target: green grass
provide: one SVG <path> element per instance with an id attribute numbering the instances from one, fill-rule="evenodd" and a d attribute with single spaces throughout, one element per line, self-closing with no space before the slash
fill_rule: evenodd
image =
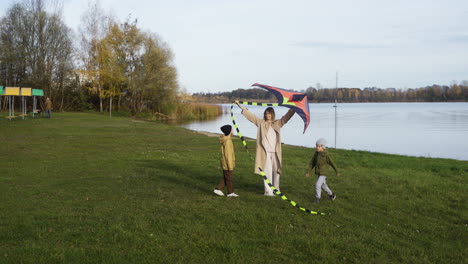
<path id="1" fill-rule="evenodd" d="M 281 189 L 288 197 L 309 209 L 327 212 L 328 216 L 316 216 L 304 213 L 277 197 L 264 197 L 261 177 L 253 174 L 253 164 L 239 140 L 235 139 L 237 167 L 234 173 L 235 189 L 240 196 L 236 199 L 215 196 L 212 191 L 220 179 L 218 139 L 177 127 L 159 123 L 135 121 L 127 118 L 85 113 L 54 113 L 52 119 L 0 120 L 0 263 L 466 263 L 468 239 L 467 192 L 468 162 L 444 159 L 421 158 L 342 150 L 329 150 L 341 173 L 341 177 L 328 176 L 328 185 L 338 195 L 335 201 L 324 201 L 318 205 L 313 203 L 315 178 L 304 178 L 305 168 L 314 150 L 284 145 Z M 250 143 L 250 150 L 254 151 L 254 143 Z"/>

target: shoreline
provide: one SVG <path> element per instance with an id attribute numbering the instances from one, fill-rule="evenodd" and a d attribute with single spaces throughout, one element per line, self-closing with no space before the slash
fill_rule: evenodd
<path id="1" fill-rule="evenodd" d="M 347 149 L 337 148 L 337 150 L 344 150 L 349 151 L 364 152 L 373 154 L 386 155 L 398 156 L 402 157 L 415 158 L 439 159 L 445 160 L 462 161 L 468 161 L 468 160 L 439 157 L 421 156 L 415 156 L 402 154 L 394 153 L 389 153 L 366 150 L 352 149 Z M 220 133 L 216 133 L 205 131 L 192 130 L 187 128 L 185 128 L 185 129 L 210 137 L 218 137 L 222 134 Z M 316 148 L 305 146 L 288 144 L 284 143 L 280 143 L 286 146 L 302 148 L 310 149 L 314 149 Z M 249 141 L 256 141 L 256 139 L 243 136 L 245 137 L 243 138 Z M 239 138 L 239 136 L 237 135 L 233 135 L 234 138 Z M 334 149 L 336 148 L 330 147 L 326 148 L 329 149 Z"/>

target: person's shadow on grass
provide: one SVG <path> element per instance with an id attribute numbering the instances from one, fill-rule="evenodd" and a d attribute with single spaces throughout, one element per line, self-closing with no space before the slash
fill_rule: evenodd
<path id="1" fill-rule="evenodd" d="M 158 160 L 135 160 L 141 172 L 150 177 L 156 180 L 162 180 L 161 184 L 166 184 L 175 188 L 179 188 L 189 192 L 195 191 L 209 195 L 214 195 L 213 190 L 218 184 L 222 176 L 222 171 L 220 168 L 212 166 L 201 166 L 196 164 L 184 163 L 177 163 L 167 160 L 156 159 Z M 253 193 L 258 194 L 263 193 L 263 186 L 259 187 L 263 180 L 252 173 L 245 173 L 245 170 L 234 170 L 234 185 L 235 189 L 242 193 Z"/>

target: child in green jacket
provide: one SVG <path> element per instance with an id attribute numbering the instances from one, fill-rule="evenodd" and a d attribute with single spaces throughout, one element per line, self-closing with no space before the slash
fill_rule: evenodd
<path id="1" fill-rule="evenodd" d="M 234 148 L 232 143 L 232 139 L 233 131 L 231 125 L 225 125 L 220 128 L 223 133 L 220 137 L 221 151 L 221 164 L 223 171 L 223 177 L 220 181 L 216 189 L 214 189 L 214 193 L 220 196 L 224 196 L 223 190 L 227 185 L 227 197 L 239 197 L 234 191 L 233 176 L 233 172 L 235 165 L 235 159 Z"/>
<path id="2" fill-rule="evenodd" d="M 326 182 L 326 178 L 328 174 L 328 170 L 330 165 L 334 169 L 337 176 L 339 176 L 338 170 L 336 166 L 330 157 L 326 149 L 326 139 L 320 138 L 316 143 L 316 151 L 311 161 L 310 162 L 308 170 L 305 176 L 308 177 L 310 176 L 310 172 L 315 166 L 315 174 L 318 178 L 316 184 L 315 191 L 316 189 L 316 198 L 315 202 L 319 204 L 321 197 L 321 189 L 325 190 L 329 196 L 329 200 L 336 200 L 336 195 L 331 191 Z"/>

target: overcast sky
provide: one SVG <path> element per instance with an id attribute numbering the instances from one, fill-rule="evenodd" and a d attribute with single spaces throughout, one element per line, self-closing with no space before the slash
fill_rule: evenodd
<path id="1" fill-rule="evenodd" d="M 229 91 L 239 88 L 248 88 L 255 82 L 291 89 L 302 90 L 320 83 L 322 87 L 334 87 L 338 71 L 338 87 L 416 88 L 434 84 L 446 85 L 468 79 L 468 0 L 460 0 L 271 0 L 143 0 L 101 0 L 100 5 L 106 12 L 114 14 L 121 22 L 129 16 L 136 18 L 141 29 L 155 33 L 167 42 L 175 55 L 175 64 L 178 70 L 180 85 L 191 93 Z M 64 0 L 63 17 L 68 26 L 76 31 L 82 14 L 89 4 L 87 0 Z M 0 5 L 2 17 L 13 1 L 3 0 Z"/>

